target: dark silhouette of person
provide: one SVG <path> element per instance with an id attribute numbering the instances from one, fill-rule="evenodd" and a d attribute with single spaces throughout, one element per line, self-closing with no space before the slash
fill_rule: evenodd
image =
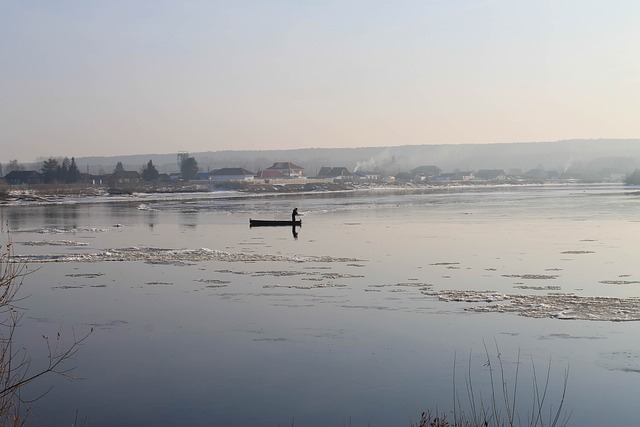
<path id="1" fill-rule="evenodd" d="M 292 232 L 294 239 L 298 240 L 298 233 L 296 229 L 296 217 L 299 217 L 300 215 L 297 208 L 294 208 L 292 212 Z"/>

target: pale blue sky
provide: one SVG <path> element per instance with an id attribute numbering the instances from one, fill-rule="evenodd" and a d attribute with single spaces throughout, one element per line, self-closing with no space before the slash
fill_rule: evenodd
<path id="1" fill-rule="evenodd" d="M 524 0 L 290 1 L 140 1 L 136 0 L 74 1 L 0 1 L 0 113 L 1 163 L 15 158 L 24 163 L 42 157 L 164 153 L 235 149 L 263 149 L 541 141 L 575 138 L 640 138 L 640 1 Z"/>

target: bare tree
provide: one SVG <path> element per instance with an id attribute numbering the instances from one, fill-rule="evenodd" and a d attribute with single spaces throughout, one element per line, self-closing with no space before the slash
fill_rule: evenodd
<path id="1" fill-rule="evenodd" d="M 23 165 L 19 164 L 17 159 L 16 159 L 9 161 L 9 162 L 5 169 L 5 172 L 8 173 L 12 171 L 16 171 L 25 170 L 25 168 Z"/>
<path id="2" fill-rule="evenodd" d="M 75 355 L 81 345 L 93 331 L 93 329 L 79 337 L 72 330 L 72 338 L 69 345 L 65 345 L 59 331 L 55 337 L 43 336 L 48 350 L 47 362 L 44 366 L 35 370 L 31 368 L 31 359 L 25 349 L 14 346 L 17 329 L 23 315 L 23 311 L 15 305 L 20 300 L 18 292 L 27 273 L 26 266 L 15 258 L 11 239 L 7 237 L 7 244 L 1 244 L 0 255 L 0 426 L 11 425 L 16 426 L 25 424 L 28 413 L 28 403 L 21 395 L 21 391 L 26 385 L 34 382 L 49 374 L 56 374 L 71 379 L 71 368 L 67 366 L 66 362 Z"/>

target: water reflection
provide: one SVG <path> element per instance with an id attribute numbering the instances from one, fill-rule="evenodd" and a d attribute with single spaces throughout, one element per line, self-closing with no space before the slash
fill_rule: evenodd
<path id="1" fill-rule="evenodd" d="M 60 206 L 52 205 L 43 206 L 43 210 L 42 214 L 46 220 L 46 225 L 61 227 L 68 229 L 74 229 L 78 228 L 78 205 L 64 205 Z"/>
<path id="2" fill-rule="evenodd" d="M 0 208 L 0 217 L 2 222 L 3 228 L 6 223 L 9 230 L 14 229 L 20 229 L 22 224 L 25 219 L 19 210 L 10 208 L 6 208 L 2 207 L 4 208 Z"/>
<path id="3" fill-rule="evenodd" d="M 157 220 L 157 215 L 155 211 L 147 211 L 145 214 L 147 224 L 149 228 L 149 229 L 153 230 L 155 223 Z"/>
<path id="4" fill-rule="evenodd" d="M 79 217 L 79 211 L 80 207 L 77 205 L 55 205 L 20 207 L 16 206 L 2 207 L 0 210 L 2 223 L 7 225 L 11 230 L 19 230 L 24 228 L 27 224 L 35 222 L 46 227 L 53 227 L 69 229 L 73 229 L 77 228 L 80 222 Z"/>
<path id="5" fill-rule="evenodd" d="M 613 412 L 618 424 L 631 425 L 638 416 L 635 367 L 638 362 L 638 322 L 591 322 L 525 317 L 503 312 L 478 313 L 464 308 L 489 304 L 485 290 L 494 290 L 498 296 L 518 294 L 523 307 L 544 309 L 540 301 L 563 301 L 553 314 L 574 307 L 553 292 L 582 295 L 577 302 L 596 296 L 633 298 L 638 293 L 637 259 L 631 255 L 640 242 L 637 231 L 637 203 L 627 203 L 607 220 L 576 220 L 605 211 L 610 199 L 567 197 L 568 191 L 546 190 L 544 199 L 529 196 L 535 190 L 524 188 L 516 192 L 416 195 L 366 194 L 343 196 L 305 196 L 304 205 L 294 196 L 219 202 L 202 201 L 197 209 L 183 202 L 94 204 L 78 209 L 79 234 L 91 239 L 87 254 L 70 245 L 27 246 L 23 252 L 55 259 L 61 255 L 77 256 L 82 262 L 49 262 L 24 282 L 32 317 L 24 322 L 39 333 L 42 327 L 36 316 L 52 323 L 109 325 L 78 354 L 78 373 L 87 380 L 61 384 L 35 407 L 45 426 L 62 424 L 77 409 L 104 425 L 178 425 L 194 414 L 201 418 L 190 425 L 283 425 L 295 415 L 296 425 L 316 426 L 341 424 L 331 417 L 354 416 L 354 425 L 365 425 L 373 418 L 381 425 L 402 425 L 399 421 L 424 409 L 425 401 L 447 406 L 451 383 L 455 354 L 477 349 L 498 337 L 505 355 L 519 350 L 536 361 L 551 357 L 561 365 L 571 359 L 571 405 L 576 425 L 606 424 Z M 287 217 L 296 202 L 314 219 L 303 237 L 292 246 L 288 236 L 298 239 L 300 226 L 247 229 L 245 217 Z M 3 220 L 10 214 L 24 228 L 39 230 L 44 222 L 42 207 L 0 208 Z M 67 237 L 32 235 L 20 239 L 64 243 Z M 259 409 L 247 415 L 246 402 Z M 506 361 L 511 369 L 520 363 L 511 358 Z M 590 409 L 606 406 L 602 414 Z M 110 232 L 91 233 L 92 227 Z M 601 394 L 588 393 L 596 385 Z M 563 212 L 549 219 L 549 212 Z"/>
<path id="6" fill-rule="evenodd" d="M 189 207 L 190 208 L 184 208 L 179 211 L 178 216 L 178 222 L 180 227 L 183 228 L 196 229 L 199 223 L 199 211 L 193 208 Z"/>
<path id="7" fill-rule="evenodd" d="M 133 201 L 131 202 L 121 202 L 109 204 L 105 207 L 106 211 L 107 217 L 112 218 L 117 218 L 114 222 L 125 224 L 137 224 L 141 219 L 141 213 L 144 213 L 144 217 L 147 218 L 155 212 L 148 208 L 146 204 L 141 204 L 137 201 Z M 88 207 L 88 213 L 94 210 Z"/>

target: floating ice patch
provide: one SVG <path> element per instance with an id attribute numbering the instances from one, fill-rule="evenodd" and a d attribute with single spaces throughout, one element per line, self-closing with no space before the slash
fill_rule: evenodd
<path id="1" fill-rule="evenodd" d="M 392 286 L 401 287 L 420 288 L 418 289 L 428 288 L 432 287 L 432 285 L 428 283 L 419 282 L 415 281 L 417 282 L 404 282 L 398 283 Z M 412 280 L 414 279 L 409 279 Z"/>
<path id="2" fill-rule="evenodd" d="M 343 263 L 361 261 L 354 258 L 349 258 L 326 256 L 301 256 L 295 255 L 291 256 L 248 253 L 232 253 L 204 248 L 196 249 L 184 249 L 142 248 L 133 247 L 131 248 L 109 249 L 97 253 L 64 255 L 17 255 L 16 259 L 20 261 L 37 263 L 52 262 L 95 262 L 118 261 L 141 261 L 155 263 L 193 262 L 208 261 L 241 262 L 259 262 L 263 261 L 276 262 L 292 262 L 301 263 L 308 262 L 327 263 L 338 262 Z"/>
<path id="3" fill-rule="evenodd" d="M 49 234 L 66 234 L 89 233 L 94 233 L 107 232 L 109 229 L 95 228 L 76 228 L 70 229 L 48 228 L 42 228 L 40 229 L 35 229 L 21 230 L 19 229 L 11 230 L 11 233 L 26 233 Z"/>
<path id="4" fill-rule="evenodd" d="M 418 282 L 412 283 L 402 282 L 404 283 L 390 284 L 371 284 L 366 287 L 373 288 L 392 288 L 388 291 L 393 292 L 403 292 L 410 288 L 416 289 L 424 293 L 429 290 L 432 289 L 433 285 L 426 283 Z M 379 293 L 381 289 L 364 289 L 370 292 L 374 291 Z"/>
<path id="5" fill-rule="evenodd" d="M 103 323 L 97 323 L 90 325 L 96 328 L 103 329 L 113 329 L 113 328 L 126 326 L 130 323 L 129 322 L 122 320 L 114 320 Z"/>
<path id="6" fill-rule="evenodd" d="M 636 284 L 640 284 L 640 281 L 619 280 L 618 280 L 606 280 L 598 282 L 602 284 L 622 285 Z"/>
<path id="7" fill-rule="evenodd" d="M 502 275 L 502 277 L 515 278 L 527 279 L 536 280 L 548 280 L 555 279 L 559 277 L 559 275 L 555 275 L 533 274 L 528 274 L 518 275 L 515 274 L 511 275 Z"/>
<path id="8" fill-rule="evenodd" d="M 198 279 L 194 281 L 208 284 L 214 284 L 219 285 L 228 284 L 232 283 L 229 281 L 227 281 L 215 279 Z"/>
<path id="9" fill-rule="evenodd" d="M 581 336 L 573 335 L 562 333 L 553 333 L 546 335 L 542 336 L 538 339 L 543 340 L 559 339 L 566 340 L 603 340 L 607 338 L 603 336 Z"/>
<path id="10" fill-rule="evenodd" d="M 340 307 L 347 309 L 364 309 L 368 310 L 389 311 L 393 311 L 397 309 L 386 306 L 364 305 L 343 305 Z"/>
<path id="11" fill-rule="evenodd" d="M 555 290 L 553 291 L 561 290 L 561 286 L 535 286 L 519 285 L 514 287 L 519 289 L 538 290 L 542 291 Z"/>
<path id="12" fill-rule="evenodd" d="M 336 288 L 343 288 L 347 285 L 326 284 L 308 285 L 310 286 L 300 285 L 290 285 L 272 284 L 270 285 L 264 285 L 263 288 L 268 289 L 284 288 L 286 289 L 309 290 L 313 289 Z"/>
<path id="13" fill-rule="evenodd" d="M 44 240 L 42 241 L 33 241 L 19 242 L 19 244 L 27 246 L 68 246 L 72 247 L 81 246 L 88 246 L 88 243 L 84 242 L 79 242 L 67 240 Z"/>
<path id="14" fill-rule="evenodd" d="M 473 303 L 484 302 L 488 305 L 477 305 L 466 309 L 467 311 L 480 312 L 507 313 L 515 313 L 521 316 L 536 318 L 548 318 L 601 321 L 640 321 L 640 298 L 591 297 L 563 294 L 541 295 L 506 295 L 491 291 L 467 291 L 447 290 L 434 293 L 440 300 L 448 302 L 468 302 Z"/>
<path id="15" fill-rule="evenodd" d="M 612 371 L 618 371 L 634 373 L 640 373 L 640 353 L 636 350 L 630 350 L 628 351 L 624 351 L 604 352 L 599 354 L 599 359 L 596 363 L 600 366 Z"/>
<path id="16" fill-rule="evenodd" d="M 266 276 L 273 276 L 277 277 L 294 276 L 306 274 L 308 273 L 306 273 L 295 271 L 285 271 L 279 270 L 277 271 L 258 271 L 254 273 L 250 274 L 255 277 Z"/>
<path id="17" fill-rule="evenodd" d="M 322 273 L 321 276 L 326 279 L 331 279 L 333 280 L 345 278 L 362 278 L 366 276 L 344 273 L 338 273 L 332 272 L 334 273 Z"/>
<path id="18" fill-rule="evenodd" d="M 95 278 L 100 277 L 106 275 L 103 273 L 74 273 L 65 275 L 67 277 L 74 277 L 91 278 Z"/>
<path id="19" fill-rule="evenodd" d="M 442 291 L 435 293 L 441 301 L 452 302 L 488 302 L 503 301 L 508 299 L 508 296 L 494 291 L 460 291 L 451 290 L 447 291 Z"/>

